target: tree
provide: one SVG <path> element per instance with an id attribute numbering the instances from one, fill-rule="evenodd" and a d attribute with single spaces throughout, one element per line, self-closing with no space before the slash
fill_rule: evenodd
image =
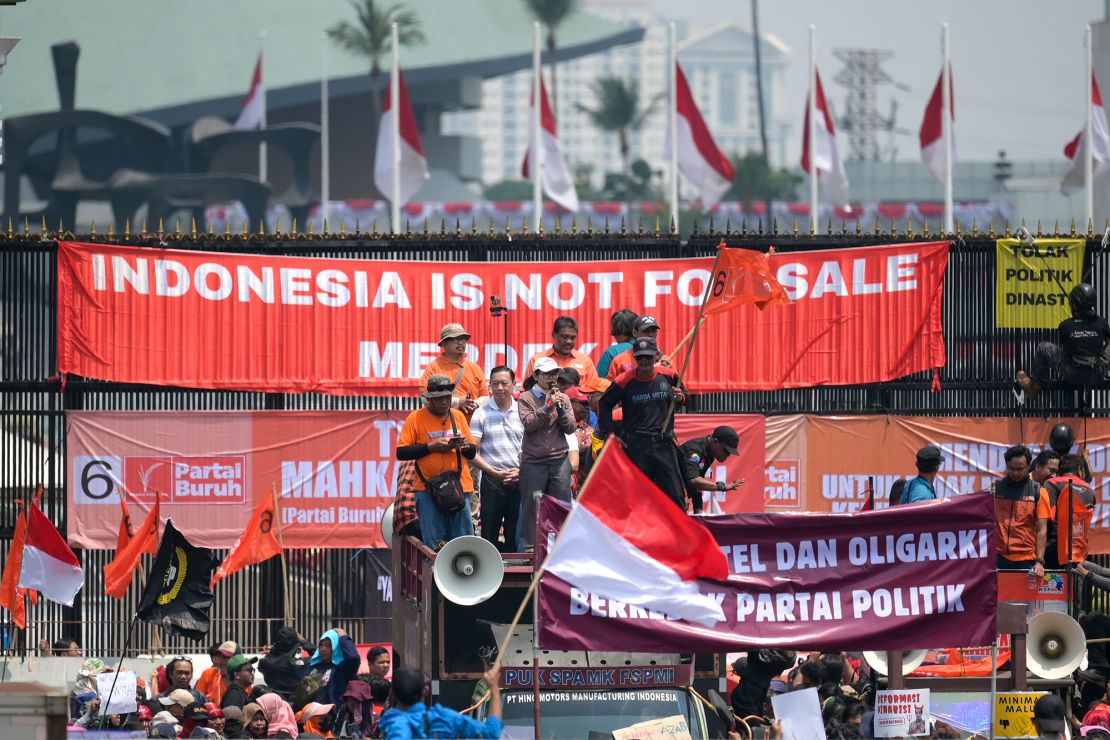
<path id="1" fill-rule="evenodd" d="M 646 119 L 655 109 L 662 98 L 662 94 L 655 97 L 645 108 L 641 109 L 638 88 L 634 83 L 628 83 L 618 77 L 602 77 L 594 81 L 592 88 L 598 102 L 595 109 L 579 104 L 578 108 L 587 114 L 594 125 L 603 131 L 617 133 L 622 160 L 622 174 L 627 178 L 630 173 L 630 159 L 629 134 L 640 129 Z"/>
<path id="2" fill-rule="evenodd" d="M 732 155 L 731 159 L 736 173 L 732 185 L 721 199 L 727 201 L 740 201 L 746 206 L 758 201 L 784 200 L 791 201 L 797 199 L 797 188 L 803 179 L 800 175 L 785 169 L 771 170 L 765 158 L 758 152 L 748 152 L 742 156 Z"/>
<path id="3" fill-rule="evenodd" d="M 525 0 L 526 4 L 536 19 L 545 27 L 547 32 L 545 42 L 547 49 L 549 65 L 552 96 L 551 103 L 553 114 L 558 122 L 558 104 L 556 70 L 556 28 L 570 15 L 576 10 L 579 4 L 579 0 Z"/>
<path id="4" fill-rule="evenodd" d="M 346 50 L 367 58 L 370 63 L 372 114 L 370 141 L 376 141 L 382 107 L 380 83 L 382 58 L 391 50 L 391 24 L 397 22 L 400 46 L 413 46 L 426 40 L 417 14 L 400 3 L 386 7 L 377 0 L 351 0 L 351 5 L 359 19 L 356 24 L 343 20 L 327 30 L 328 36 L 341 47 Z"/>

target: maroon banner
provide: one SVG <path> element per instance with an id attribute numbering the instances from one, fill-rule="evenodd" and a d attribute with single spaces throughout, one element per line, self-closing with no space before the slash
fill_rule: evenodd
<path id="1" fill-rule="evenodd" d="M 771 647 L 829 651 L 929 649 L 991 643 L 995 636 L 997 592 L 993 499 L 984 492 L 927 503 L 854 514 L 747 514 L 701 518 L 726 555 L 731 573 L 726 582 L 699 580 L 700 591 L 719 600 L 726 620 L 710 629 L 578 590 L 552 575 L 542 575 L 539 591 L 539 647 L 554 650 L 620 650 L 626 652 L 713 652 Z M 541 529 L 549 535 L 538 539 L 537 556 L 542 559 L 569 510 L 562 503 L 545 496 L 541 509 Z"/>
<path id="2" fill-rule="evenodd" d="M 58 371 L 119 382 L 252 391 L 396 395 L 414 393 L 425 366 L 438 355 L 440 327 L 458 321 L 472 334 L 468 356 L 486 369 L 505 363 L 520 373 L 534 354 L 550 346 L 552 321 L 561 314 L 579 322 L 578 349 L 596 361 L 610 343 L 610 314 L 623 307 L 654 316 L 662 328 L 660 348 L 669 352 L 693 325 L 711 277 L 713 258 L 626 261 L 469 263 L 360 260 L 201 252 L 62 242 L 58 246 Z M 882 382 L 945 364 L 941 309 L 949 243 L 934 242 L 770 255 L 769 262 L 793 303 L 759 309 L 750 304 L 708 318 L 700 331 L 685 384 L 696 393 Z M 487 311 L 494 295 L 510 310 L 508 348 L 503 347 L 504 325 Z"/>

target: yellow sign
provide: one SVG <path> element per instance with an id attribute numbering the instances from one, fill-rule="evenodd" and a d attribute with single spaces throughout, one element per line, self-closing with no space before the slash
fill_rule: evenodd
<path id="1" fill-rule="evenodd" d="M 992 737 L 999 738 L 1037 738 L 1037 733 L 1033 725 L 1033 712 L 1035 701 L 1046 692 L 1001 692 L 996 695 Z"/>
<path id="2" fill-rule="evenodd" d="M 996 328 L 1056 328 L 1060 322 L 1071 316 L 1068 295 L 1072 288 L 1082 280 L 1086 239 L 1038 239 L 1032 244 L 1016 239 L 999 239 L 996 243 Z"/>

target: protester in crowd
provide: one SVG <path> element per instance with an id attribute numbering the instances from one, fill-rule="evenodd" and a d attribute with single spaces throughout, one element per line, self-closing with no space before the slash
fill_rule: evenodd
<path id="1" fill-rule="evenodd" d="M 250 703 L 243 707 L 242 711 L 245 730 L 248 737 L 253 738 L 264 738 L 268 736 L 269 724 L 268 716 L 260 703 Z M 278 696 L 276 693 L 272 696 Z"/>
<path id="2" fill-rule="evenodd" d="M 177 656 L 169 661 L 166 665 L 166 675 L 170 682 L 169 688 L 158 694 L 157 698 L 169 697 L 174 690 L 186 690 L 192 696 L 192 700 L 202 704 L 209 699 L 202 692 L 192 689 L 193 667 L 192 661 L 183 656 Z"/>
<path id="3" fill-rule="evenodd" d="M 283 626 L 277 632 L 270 650 L 258 663 L 258 668 L 266 684 L 287 701 L 291 700 L 293 694 L 302 677 L 307 660 L 305 649 L 312 649 L 311 644 L 306 642 L 303 636 L 293 627 Z"/>
<path id="4" fill-rule="evenodd" d="M 182 720 L 182 725 L 181 736 L 186 737 L 203 736 L 207 733 L 200 733 L 194 736 L 194 730 L 201 728 L 207 728 L 209 719 L 209 715 L 203 704 L 198 702 L 194 702 L 186 707 Z"/>
<path id="5" fill-rule="evenodd" d="M 390 706 L 390 698 L 392 689 L 391 685 L 391 681 L 383 678 L 374 678 L 369 682 L 371 689 L 371 694 L 375 709 L 375 714 L 380 717 L 381 713 Z"/>
<path id="6" fill-rule="evenodd" d="M 1038 698 L 1034 704 L 1033 713 L 1033 724 L 1039 738 L 1046 740 L 1055 740 L 1065 738 L 1064 732 L 1066 721 L 1064 703 L 1056 693 L 1048 693 Z"/>
<path id="7" fill-rule="evenodd" d="M 532 552 L 536 517 L 536 505 L 534 494 L 539 492 L 568 502 L 572 501 L 571 470 L 567 437 L 575 431 L 575 421 L 566 395 L 554 387 L 560 368 L 552 357 L 542 356 L 536 360 L 533 375 L 536 384 L 518 398 L 518 411 L 523 431 L 519 475 L 519 487 L 521 498 L 521 519 L 517 534 L 518 545 L 523 552 Z"/>
<path id="8" fill-rule="evenodd" d="M 179 722 L 183 719 L 187 707 L 194 703 L 202 703 L 197 700 L 189 690 L 177 688 L 179 689 L 172 689 L 167 695 L 157 697 L 156 701 L 160 709 L 167 711 Z"/>
<path id="9" fill-rule="evenodd" d="M 288 703 L 283 700 L 275 693 L 269 693 L 260 697 L 257 702 L 265 714 L 268 722 L 268 728 L 267 733 L 268 737 L 287 738 L 295 738 L 299 737 L 299 731 L 293 710 Z"/>
<path id="10" fill-rule="evenodd" d="M 633 311 L 626 308 L 613 313 L 611 317 L 610 333 L 615 342 L 603 352 L 597 364 L 596 369 L 598 376 L 602 378 L 607 377 L 610 366 L 615 357 L 630 349 L 634 324 L 638 317 Z"/>
<path id="11" fill-rule="evenodd" d="M 342 738 L 366 738 L 371 736 L 376 726 L 376 715 L 374 708 L 371 686 L 363 681 L 351 681 L 342 697 L 343 703 L 334 724 L 336 736 Z"/>
<path id="12" fill-rule="evenodd" d="M 257 658 L 249 658 L 244 655 L 235 655 L 227 663 L 230 684 L 221 703 L 221 707 L 242 707 L 249 703 L 250 690 L 255 678 L 255 665 L 258 660 Z"/>
<path id="13" fill-rule="evenodd" d="M 367 650 L 367 663 L 371 677 L 377 677 L 384 678 L 389 674 L 391 666 L 391 657 L 388 649 L 381 646 L 373 646 Z"/>
<path id="14" fill-rule="evenodd" d="M 427 737 L 452 738 L 499 738 L 504 728 L 499 684 L 500 666 L 495 666 L 485 673 L 483 678 L 490 691 L 489 718 L 482 722 L 436 703 L 430 707 L 423 702 L 425 683 L 424 675 L 417 669 L 408 667 L 397 668 L 394 672 L 392 687 L 393 707 L 384 713 L 379 724 L 385 739 Z"/>
<path id="15" fill-rule="evenodd" d="M 451 379 L 454 387 L 451 405 L 462 412 L 469 421 L 476 409 L 488 402 L 490 395 L 490 388 L 480 366 L 466 357 L 467 344 L 471 336 L 459 323 L 447 323 L 441 330 L 439 344 L 442 353 L 426 366 L 420 382 L 421 390 L 427 390 L 429 379 L 436 375 L 444 375 Z"/>
<path id="16" fill-rule="evenodd" d="M 228 738 L 241 738 L 246 737 L 246 731 L 244 717 L 242 708 L 229 706 L 220 710 L 223 714 L 224 724 L 223 734 Z"/>
<path id="17" fill-rule="evenodd" d="M 220 736 L 225 737 L 230 737 L 226 730 L 226 715 L 224 710 L 215 705 L 210 703 L 205 705 L 205 708 L 208 713 L 208 728 Z"/>
<path id="18" fill-rule="evenodd" d="M 1033 468 L 1030 477 L 1039 484 L 1043 485 L 1049 479 L 1054 477 L 1058 474 L 1059 464 L 1061 454 L 1047 447 L 1040 451 L 1033 461 Z"/>
<path id="19" fill-rule="evenodd" d="M 1049 568 L 1059 568 L 1067 565 L 1059 561 L 1058 536 L 1068 537 L 1067 531 L 1059 534 L 1056 515 L 1060 496 L 1069 490 L 1078 504 L 1072 513 L 1071 550 L 1069 563 L 1085 559 L 1088 549 L 1088 538 L 1092 512 L 1097 502 L 1097 494 L 1080 475 L 1085 469 L 1085 459 L 1079 454 L 1066 454 L 1059 460 L 1058 474 L 1042 483 L 1051 507 L 1051 514 L 1047 521 L 1047 532 L 1044 544 L 1038 539 L 1038 558 L 1044 561 Z"/>
<path id="20" fill-rule="evenodd" d="M 82 657 L 82 651 L 78 643 L 74 640 L 64 638 L 55 641 L 52 646 L 46 639 L 40 639 L 38 643 L 39 652 L 42 657 Z"/>
<path id="21" fill-rule="evenodd" d="M 517 528 L 521 503 L 519 481 L 521 452 L 524 432 L 517 401 L 512 396 L 515 377 L 513 370 L 506 366 L 496 366 L 490 373 L 491 400 L 476 411 L 471 423 L 471 433 L 478 447 L 473 463 L 482 473 L 480 482 L 481 516 L 481 536 L 499 547 L 502 552 L 517 552 Z M 504 532 L 503 543 L 500 536 L 503 528 Z"/>
<path id="22" fill-rule="evenodd" d="M 906 504 L 938 499 L 934 484 L 938 472 L 944 461 L 944 455 L 938 446 L 929 444 L 919 449 L 917 453 L 915 463 L 919 475 L 907 481 L 897 504 Z"/>
<path id="23" fill-rule="evenodd" d="M 335 737 L 332 731 L 332 713 L 334 705 L 315 702 L 309 702 L 301 711 L 296 714 L 296 719 L 301 730 L 300 737 L 330 738 Z"/>
<path id="24" fill-rule="evenodd" d="M 1032 454 L 1025 445 L 1014 445 L 1006 450 L 1004 457 L 1007 467 L 1005 475 L 990 486 L 994 499 L 997 529 L 997 568 L 1002 569 L 1032 570 L 1041 578 L 1044 574 L 1044 563 L 1037 553 L 1042 552 L 1047 538 L 1047 523 L 1052 514 L 1047 492 L 1030 478 L 1029 471 Z"/>
<path id="25" fill-rule="evenodd" d="M 77 717 L 86 707 L 81 704 L 86 704 L 97 696 L 97 682 L 96 675 L 113 670 L 98 658 L 87 658 L 78 670 L 74 688 L 70 695 L 71 700 L 70 707 L 70 717 Z"/>
<path id="26" fill-rule="evenodd" d="M 598 388 L 598 375 L 593 361 L 586 355 L 575 348 L 579 331 L 577 322 L 569 316 L 560 316 L 554 322 L 552 332 L 553 343 L 551 347 L 533 356 L 530 360 L 524 374 L 525 378 L 533 376 L 538 360 L 544 356 L 553 360 L 558 368 L 572 367 L 580 374 L 580 386 L 590 390 Z"/>
<path id="27" fill-rule="evenodd" d="M 679 455 L 684 467 L 685 486 L 694 513 L 701 513 L 703 506 L 703 494 L 708 491 L 723 492 L 734 490 L 744 483 L 743 478 L 727 482 L 708 479 L 706 474 L 713 463 L 724 463 L 730 455 L 738 454 L 739 435 L 734 429 L 726 425 L 716 427 L 711 435 L 693 438 L 681 444 L 679 448 Z"/>
<path id="28" fill-rule="evenodd" d="M 1110 358 L 1108 343 L 1110 339 L 1110 323 L 1097 313 L 1097 295 L 1092 285 L 1080 282 L 1070 291 L 1069 298 L 1072 316 L 1058 325 L 1059 344 L 1044 342 L 1037 345 L 1029 373 L 1018 371 L 1016 381 L 1030 400 L 1035 400 L 1039 394 L 1041 384 L 1056 375 L 1069 384 L 1081 385 L 1099 382 L 1105 377 Z"/>
<path id="29" fill-rule="evenodd" d="M 398 460 L 414 460 L 417 476 L 413 483 L 422 539 L 427 546 L 434 549 L 456 537 L 473 534 L 473 525 L 470 514 L 470 502 L 474 487 L 469 468 L 464 461 L 474 459 L 476 448 L 467 420 L 461 411 L 450 407 L 454 385 L 446 375 L 435 375 L 428 379 L 427 389 L 422 395 L 428 405 L 408 415 L 401 429 L 396 455 Z M 458 477 L 452 484 L 461 495 L 463 506 L 452 511 L 440 511 L 441 503 L 427 491 L 428 481 L 445 474 Z"/>
<path id="30" fill-rule="evenodd" d="M 227 665 L 229 659 L 238 652 L 238 645 L 232 641 L 226 641 L 210 648 L 209 655 L 213 665 L 201 673 L 194 688 L 203 694 L 219 707 L 228 686 Z"/>
<path id="31" fill-rule="evenodd" d="M 1102 694 L 1088 707 L 1084 707 L 1086 710 L 1082 717 L 1082 725 L 1086 727 L 1093 727 L 1095 726 L 1110 730 L 1110 684 L 1103 687 Z"/>
<path id="32" fill-rule="evenodd" d="M 685 476 L 679 462 L 679 452 L 675 443 L 673 406 L 685 404 L 687 396 L 674 369 L 656 365 L 658 350 L 654 340 L 643 336 L 634 341 L 632 351 L 638 367 L 617 377 L 601 399 L 598 430 L 603 438 L 612 432 L 613 410 L 619 403 L 623 411 L 623 428 L 621 434 L 629 459 L 682 509 L 686 510 Z"/>
<path id="33" fill-rule="evenodd" d="M 638 367 L 631 346 L 613 359 L 605 378 L 612 381 L 625 372 L 633 370 Z M 633 342 L 638 338 L 644 337 L 652 339 L 658 347 L 658 337 L 660 333 L 660 326 L 653 316 L 645 315 L 639 317 L 633 325 Z"/>
<path id="34" fill-rule="evenodd" d="M 153 738 L 175 738 L 179 737 L 181 730 L 181 724 L 168 715 L 166 712 L 155 715 L 148 735 Z"/>
<path id="35" fill-rule="evenodd" d="M 593 463 L 592 447 L 595 429 L 590 420 L 591 413 L 588 406 L 588 397 L 577 387 L 570 387 L 564 392 L 569 400 L 575 423 L 575 430 L 568 438 L 568 445 L 571 451 L 571 460 L 574 473 L 573 483 L 575 493 L 580 492 L 588 475 Z M 574 455 L 578 457 L 577 461 L 573 460 Z"/>
<path id="36" fill-rule="evenodd" d="M 350 680 L 355 676 L 361 662 L 361 658 L 353 641 L 341 627 L 326 631 L 319 640 L 317 649 L 306 668 L 306 673 L 317 672 L 320 676 L 320 685 L 314 701 L 323 704 L 335 704 L 340 702 Z"/>

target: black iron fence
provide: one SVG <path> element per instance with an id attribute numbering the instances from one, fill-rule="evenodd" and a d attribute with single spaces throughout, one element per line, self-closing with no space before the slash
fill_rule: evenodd
<path id="1" fill-rule="evenodd" d="M 411 259 L 445 261 L 573 261 L 709 256 L 722 238 L 730 245 L 783 251 L 830 250 L 863 245 L 936 240 L 940 236 L 913 230 L 864 231 L 852 223 L 814 235 L 746 228 L 696 233 L 686 242 L 656 229 L 631 228 L 621 227 L 535 235 L 428 227 L 401 237 L 369 233 L 245 235 L 188 232 L 90 235 L 18 232 L 0 233 L 0 484 L 0 556 L 5 558 L 15 519 L 14 499 L 29 497 L 40 484 L 44 488 L 42 508 L 59 526 L 65 527 L 65 411 L 73 410 L 412 409 L 415 398 L 267 394 L 128 385 L 76 378 L 61 382 L 55 369 L 56 275 L 54 238 L 217 251 L 257 252 L 360 259 Z M 1106 389 L 1093 389 L 1084 400 L 1075 389 L 1050 385 L 1033 408 L 1020 409 L 1011 388 L 1015 371 L 1026 364 L 1036 342 L 1053 338 L 1049 330 L 1006 330 L 994 328 L 995 237 L 1014 235 L 993 225 L 954 236 L 945 283 L 943 317 L 948 363 L 940 372 L 941 392 L 932 391 L 932 373 L 922 373 L 881 384 L 700 395 L 693 400 L 695 411 L 720 413 L 911 414 L 964 416 L 1106 414 Z M 374 589 L 372 559 L 352 550 L 305 550 L 295 552 L 288 581 L 294 621 L 306 636 L 317 635 L 332 625 L 342 625 L 359 640 L 387 639 L 388 631 L 367 617 L 367 591 Z M 140 591 L 136 584 L 122 602 L 104 598 L 101 572 L 112 551 L 84 551 L 86 585 L 72 609 L 46 603 L 31 607 L 29 631 L 18 636 L 19 646 L 62 637 L 75 638 L 93 654 L 118 652 Z M 284 615 L 283 580 L 275 560 L 226 579 L 217 591 L 212 639 L 236 639 L 251 647 L 266 643 Z M 1085 270 L 1096 287 L 1107 285 L 1110 272 L 1100 240 L 1089 237 Z M 155 637 L 144 625 L 134 641 L 140 650 L 157 647 Z M 199 650 L 198 646 L 163 640 L 165 650 Z M 1 648 L 13 646 L 10 627 L 3 627 Z M 1072 230 L 1042 236 L 1076 236 Z M 1105 316 L 1107 300 L 1102 294 L 1099 307 Z M 772 346 L 737 351 L 776 351 Z"/>

